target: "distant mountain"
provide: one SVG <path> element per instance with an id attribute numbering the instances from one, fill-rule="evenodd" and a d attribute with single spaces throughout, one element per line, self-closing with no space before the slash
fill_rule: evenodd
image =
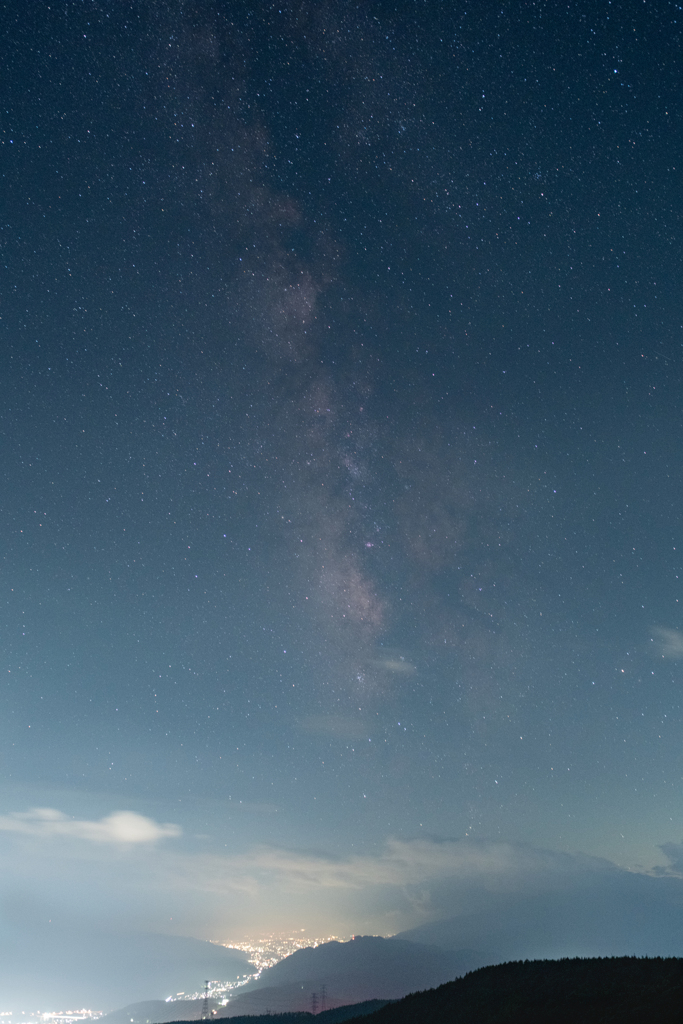
<path id="1" fill-rule="evenodd" d="M 346 943 L 332 942 L 299 950 L 263 973 L 259 979 L 246 985 L 230 1002 L 225 1009 L 225 1016 L 251 1015 L 311 1010 L 313 992 L 319 1006 L 324 985 L 327 1006 L 335 1006 L 373 999 L 396 999 L 412 991 L 433 987 L 486 963 L 486 959 L 470 950 L 450 951 L 409 941 L 391 940 L 373 936 L 360 936 Z"/>
<path id="2" fill-rule="evenodd" d="M 426 1024 L 527 1024 L 680 1024 L 683 1019 L 683 958 L 628 958 L 602 959 L 570 959 L 558 961 L 524 961 L 486 967 L 431 991 L 415 993 L 368 1016 L 355 1019 L 364 1024 Z"/>
<path id="3" fill-rule="evenodd" d="M 20 1011 L 27 1008 L 27 997 L 36 1009 L 75 1005 L 107 1010 L 152 997 L 162 999 L 179 991 L 201 991 L 206 978 L 233 980 L 250 969 L 245 953 L 196 939 L 154 934 L 119 932 L 60 926 L 39 931 L 28 926 L 0 932 L 0 991 L 3 1010 Z"/>
<path id="4" fill-rule="evenodd" d="M 435 945 L 443 949 L 477 948 L 485 955 L 480 965 L 516 960 L 573 957 L 654 956 L 683 956 L 683 902 L 679 878 L 658 878 L 624 872 L 600 875 L 594 885 L 584 878 L 558 889 L 537 893 L 503 894 L 496 892 L 480 896 L 470 911 L 400 933 L 392 942 L 399 939 Z M 443 899 L 442 906 L 447 915 L 449 900 Z"/>

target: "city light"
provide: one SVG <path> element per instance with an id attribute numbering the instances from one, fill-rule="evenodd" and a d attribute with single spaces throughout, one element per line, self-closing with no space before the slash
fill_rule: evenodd
<path id="1" fill-rule="evenodd" d="M 218 980 L 209 981 L 208 997 L 225 1006 L 235 992 L 250 982 L 258 979 L 264 970 L 268 969 L 298 950 L 311 947 L 334 941 L 345 942 L 347 938 L 334 935 L 323 937 L 306 937 L 301 933 L 293 935 L 282 935 L 272 934 L 256 939 L 246 939 L 240 942 L 230 941 L 215 943 L 226 948 L 239 950 L 248 954 L 248 961 L 255 969 L 250 973 L 246 973 L 230 983 Z M 181 1000 L 196 1000 L 204 998 L 204 989 L 193 993 L 179 993 L 167 998 L 167 1003 Z"/>

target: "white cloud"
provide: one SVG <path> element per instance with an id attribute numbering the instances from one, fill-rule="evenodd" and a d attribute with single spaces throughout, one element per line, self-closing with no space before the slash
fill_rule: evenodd
<path id="1" fill-rule="evenodd" d="M 683 633 L 677 630 L 663 627 L 653 627 L 652 631 L 656 640 L 658 653 L 664 658 L 679 659 L 683 657 Z"/>
<path id="2" fill-rule="evenodd" d="M 18 812 L 0 816 L 0 830 L 41 838 L 61 837 L 84 840 L 97 843 L 130 844 L 148 844 L 163 838 L 181 835 L 179 826 L 172 824 L 160 824 L 151 819 L 132 811 L 117 811 L 97 821 L 77 820 L 53 808 L 34 808 L 26 812 Z"/>
<path id="3" fill-rule="evenodd" d="M 525 887 L 532 878 L 536 887 L 543 884 L 552 886 L 577 873 L 592 874 L 615 867 L 598 858 L 547 851 L 525 846 L 492 841 L 419 839 L 410 841 L 390 839 L 379 853 L 339 858 L 316 852 L 290 850 L 262 845 L 237 856 L 173 854 L 167 862 L 168 869 L 181 875 L 185 883 L 213 891 L 238 890 L 256 895 L 271 887 L 282 893 L 288 891 L 361 890 L 385 887 L 404 889 L 450 880 L 468 885 L 480 885 L 500 891 L 510 891 Z"/>
<path id="4" fill-rule="evenodd" d="M 678 844 L 669 842 L 661 845 L 660 848 L 670 862 L 669 866 L 665 867 L 660 867 L 656 869 L 656 874 L 673 874 L 679 876 L 683 876 L 683 844 Z"/>
<path id="5" fill-rule="evenodd" d="M 396 673 L 407 675 L 412 674 L 417 671 L 416 666 L 409 662 L 401 655 L 387 657 L 374 659 L 371 664 L 386 671 Z"/>
<path id="6" fill-rule="evenodd" d="M 244 867 L 277 875 L 284 881 L 327 887 L 358 888 L 377 885 L 404 886 L 451 878 L 512 884 L 531 873 L 558 872 L 562 860 L 562 871 L 575 864 L 575 859 L 525 846 L 489 841 L 462 840 L 440 841 L 421 839 L 409 841 L 390 839 L 379 854 L 356 856 L 341 860 L 327 858 L 320 855 L 295 853 L 289 851 L 263 848 L 252 852 Z M 584 863 L 594 859 L 582 858 Z"/>

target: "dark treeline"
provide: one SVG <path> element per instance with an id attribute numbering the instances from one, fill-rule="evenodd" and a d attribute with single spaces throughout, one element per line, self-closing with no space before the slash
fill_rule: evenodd
<path id="1" fill-rule="evenodd" d="M 556 961 L 520 961 L 481 968 L 435 989 L 412 994 L 362 1019 L 363 1024 L 515 1024 L 654 1024 L 683 1024 L 683 958 L 623 958 L 567 959 Z"/>

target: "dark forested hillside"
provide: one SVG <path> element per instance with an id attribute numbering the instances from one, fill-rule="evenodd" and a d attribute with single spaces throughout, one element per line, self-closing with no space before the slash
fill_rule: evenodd
<path id="1" fill-rule="evenodd" d="M 571 959 L 555 961 L 521 961 L 486 967 L 434 989 L 409 995 L 363 1019 L 363 1024 L 683 1024 L 683 958 L 623 958 Z"/>

